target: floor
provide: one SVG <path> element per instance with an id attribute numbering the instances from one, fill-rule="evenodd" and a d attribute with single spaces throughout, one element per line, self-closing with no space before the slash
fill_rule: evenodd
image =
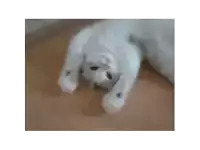
<path id="1" fill-rule="evenodd" d="M 84 82 L 77 90 L 74 94 L 62 93 L 57 83 L 59 72 L 62 66 L 68 43 L 71 36 L 83 25 L 79 24 L 64 29 L 56 34 L 52 35 L 47 38 L 43 39 L 36 43 L 30 45 L 26 45 L 26 98 L 25 121 L 26 131 L 35 131 L 76 130 L 137 130 L 141 130 L 145 131 L 150 130 L 163 130 L 174 131 L 174 86 L 172 85 L 160 75 L 155 72 L 147 65 L 143 65 L 141 70 L 139 79 L 136 84 L 135 88 L 131 92 L 125 106 L 119 113 L 112 115 L 105 114 L 100 105 L 102 97 L 105 91 L 90 89 L 88 85 Z"/>

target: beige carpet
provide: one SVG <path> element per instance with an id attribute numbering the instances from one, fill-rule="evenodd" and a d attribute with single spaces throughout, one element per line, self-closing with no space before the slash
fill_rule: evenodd
<path id="1" fill-rule="evenodd" d="M 82 84 L 74 94 L 62 93 L 57 83 L 58 76 L 62 65 L 69 39 L 72 35 L 81 25 L 79 25 L 64 29 L 56 34 L 49 37 L 38 42 L 33 45 L 26 45 L 26 130 L 174 130 L 174 86 L 156 73 L 149 67 L 145 65 L 141 71 L 140 76 L 135 88 L 131 92 L 126 104 L 122 111 L 114 115 L 108 115 L 104 113 L 100 105 L 104 91 L 98 90 L 93 90 L 88 87 L 87 84 Z"/>

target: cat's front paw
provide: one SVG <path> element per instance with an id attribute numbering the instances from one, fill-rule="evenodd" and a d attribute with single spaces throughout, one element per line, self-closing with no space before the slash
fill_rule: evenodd
<path id="1" fill-rule="evenodd" d="M 69 74 L 65 75 L 61 75 L 58 80 L 58 84 L 63 92 L 73 93 L 72 92 L 77 88 L 77 84 L 79 84 L 72 79 L 74 78 L 71 78 Z"/>
<path id="2" fill-rule="evenodd" d="M 122 97 L 122 93 L 117 93 L 113 94 L 109 93 L 108 94 L 104 96 L 102 103 L 102 107 L 103 107 L 106 113 L 112 114 L 117 112 L 120 111 L 124 104 L 124 99 Z"/>

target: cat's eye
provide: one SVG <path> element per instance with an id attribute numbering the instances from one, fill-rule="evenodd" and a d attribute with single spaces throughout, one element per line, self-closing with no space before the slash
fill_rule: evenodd
<path id="1" fill-rule="evenodd" d="M 109 80 L 113 79 L 112 78 L 112 77 L 111 73 L 107 72 L 106 71 L 106 75 Z"/>
<path id="2" fill-rule="evenodd" d="M 119 98 L 123 97 L 122 96 L 122 93 L 120 92 L 115 95 Z"/>
<path id="3" fill-rule="evenodd" d="M 99 69 L 99 67 L 97 66 L 92 66 L 89 68 L 93 71 L 95 71 Z"/>
<path id="4" fill-rule="evenodd" d="M 70 73 L 70 71 L 66 71 L 65 74 L 67 77 Z"/>

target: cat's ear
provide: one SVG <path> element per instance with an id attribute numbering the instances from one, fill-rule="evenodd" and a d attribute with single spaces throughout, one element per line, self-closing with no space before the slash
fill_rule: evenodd
<path id="1" fill-rule="evenodd" d="M 106 56 L 102 55 L 100 57 L 100 63 L 104 65 L 108 65 L 109 64 L 109 60 Z"/>
<path id="2" fill-rule="evenodd" d="M 113 61 L 113 57 L 109 55 L 104 55 L 106 54 L 100 56 L 100 63 L 107 66 L 111 66 L 110 65 Z"/>

